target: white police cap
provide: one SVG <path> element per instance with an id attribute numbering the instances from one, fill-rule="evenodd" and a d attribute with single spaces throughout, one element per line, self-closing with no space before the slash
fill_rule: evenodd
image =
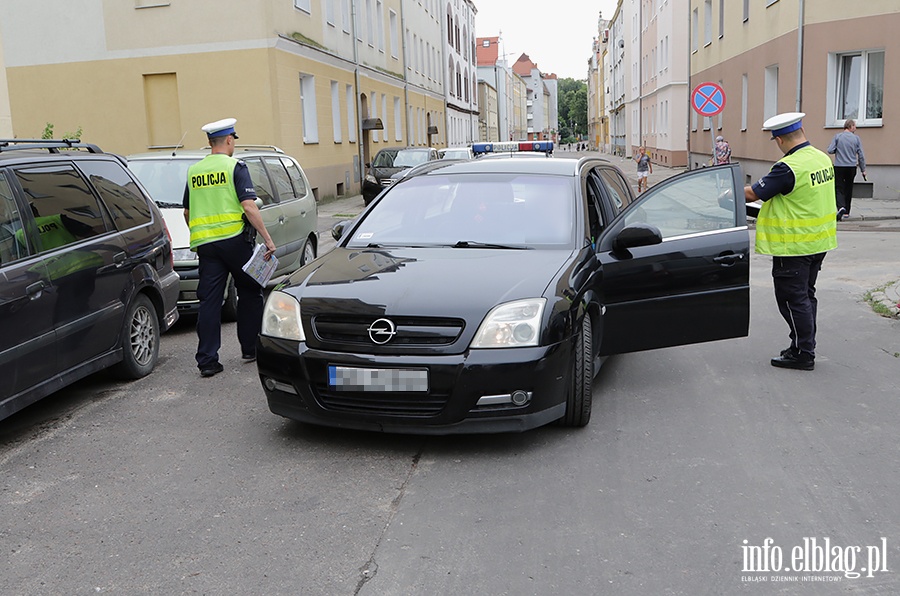
<path id="1" fill-rule="evenodd" d="M 802 128 L 802 118 L 805 117 L 805 113 L 799 112 L 790 112 L 774 116 L 766 120 L 763 125 L 763 131 L 771 131 L 773 138 L 784 135 Z"/>
<path id="2" fill-rule="evenodd" d="M 234 127 L 236 123 L 236 118 L 227 118 L 204 125 L 201 129 L 207 134 L 208 138 L 213 138 L 231 135 L 236 139 L 238 138 Z"/>

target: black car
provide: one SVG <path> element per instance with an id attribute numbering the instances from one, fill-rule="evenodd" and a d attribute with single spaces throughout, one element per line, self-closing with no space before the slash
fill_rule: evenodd
<path id="1" fill-rule="evenodd" d="M 583 426 L 590 421 L 593 379 L 605 355 L 745 336 L 749 325 L 749 237 L 743 203 L 732 200 L 742 194 L 737 166 L 696 170 L 665 181 L 635 199 L 620 169 L 599 158 L 537 160 L 514 158 L 458 162 L 407 177 L 395 184 L 355 221 L 348 222 L 339 243 L 329 254 L 296 272 L 268 297 L 258 349 L 258 370 L 271 412 L 296 420 L 335 427 L 421 433 L 521 431 L 556 421 L 567 426 Z"/>
<path id="2" fill-rule="evenodd" d="M 439 155 L 436 149 L 428 147 L 393 147 L 382 149 L 378 152 L 372 162 L 366 164 L 368 171 L 363 183 L 362 190 L 365 205 L 367 205 L 387 187 L 393 183 L 393 176 L 402 170 L 414 167 L 423 163 L 440 159 Z"/>
<path id="3" fill-rule="evenodd" d="M 125 166 L 124 158 L 103 152 L 94 145 L 71 141 L 23 140 L 0 140 L 0 379 L 0 420 L 90 373 L 109 367 L 121 378 L 138 378 L 151 373 L 158 359 L 160 334 L 177 321 L 178 276 L 173 269 L 172 247 L 161 214 Z"/>

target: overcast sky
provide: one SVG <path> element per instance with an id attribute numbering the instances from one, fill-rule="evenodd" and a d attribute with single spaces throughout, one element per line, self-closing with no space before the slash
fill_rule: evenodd
<path id="1" fill-rule="evenodd" d="M 597 22 L 600 11 L 607 20 L 612 17 L 618 0 L 474 0 L 477 13 L 475 18 L 476 36 L 481 37 L 501 36 L 501 53 L 507 53 L 507 63 L 511 66 L 522 53 L 527 54 L 543 73 L 555 73 L 561 78 L 585 79 L 587 75 L 587 61 L 590 57 L 592 40 L 598 35 Z"/>

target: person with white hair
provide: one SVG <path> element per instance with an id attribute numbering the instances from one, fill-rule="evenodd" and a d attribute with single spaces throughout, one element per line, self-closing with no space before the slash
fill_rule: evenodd
<path id="1" fill-rule="evenodd" d="M 714 165 L 730 164 L 732 152 L 729 143 L 725 140 L 723 136 L 720 135 L 716 137 L 715 150 L 714 149 L 715 158 Z"/>

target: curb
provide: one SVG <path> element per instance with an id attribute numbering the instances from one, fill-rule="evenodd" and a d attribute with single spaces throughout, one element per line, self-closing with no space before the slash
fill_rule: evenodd
<path id="1" fill-rule="evenodd" d="M 896 319 L 900 317 L 900 280 L 895 280 L 870 291 L 865 295 L 871 297 L 869 301 L 874 305 L 879 304 L 883 306 L 889 314 L 877 313 L 883 316 Z"/>

